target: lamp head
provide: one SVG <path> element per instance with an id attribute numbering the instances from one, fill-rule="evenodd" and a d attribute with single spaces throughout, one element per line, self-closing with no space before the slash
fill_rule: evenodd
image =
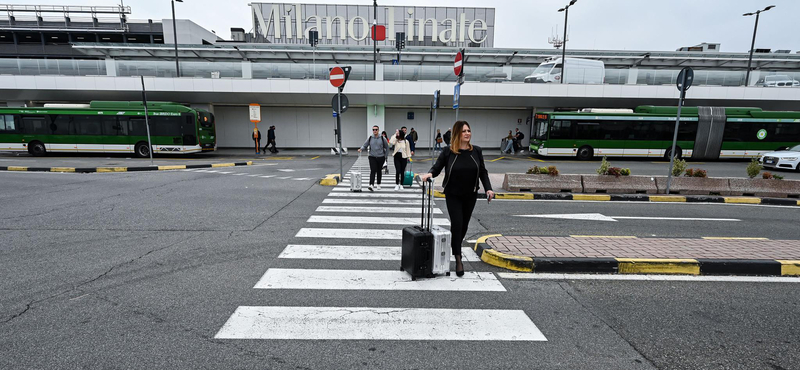
<path id="1" fill-rule="evenodd" d="M 753 13 L 747 13 L 743 14 L 743 16 L 751 16 L 755 14 Z"/>
<path id="2" fill-rule="evenodd" d="M 771 9 L 775 7 L 775 5 L 771 5 L 769 6 L 768 6 L 764 9 L 762 10 L 765 11 L 766 11 Z"/>
<path id="3" fill-rule="evenodd" d="M 571 0 L 569 4 L 570 6 L 575 4 L 577 1 L 578 0 Z"/>
<path id="4" fill-rule="evenodd" d="M 562 9 L 558 9 L 558 12 L 561 12 L 565 11 L 565 8 L 560 8 Z"/>
<path id="5" fill-rule="evenodd" d="M 183 0 L 175 0 L 173 1 L 179 2 L 183 2 Z"/>

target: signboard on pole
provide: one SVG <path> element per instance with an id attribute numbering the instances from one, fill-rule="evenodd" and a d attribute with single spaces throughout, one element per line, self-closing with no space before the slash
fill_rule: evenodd
<path id="1" fill-rule="evenodd" d="M 435 90 L 434 93 L 434 97 L 432 105 L 432 109 L 437 109 L 439 105 L 440 90 Z"/>
<path id="2" fill-rule="evenodd" d="M 261 121 L 261 114 L 260 105 L 258 104 L 250 104 L 249 107 L 249 111 L 250 121 L 254 123 L 257 123 Z"/>
<path id="3" fill-rule="evenodd" d="M 344 94 L 341 94 L 341 100 L 339 99 L 339 95 L 333 95 L 331 103 L 332 108 L 335 114 L 337 112 L 345 113 L 347 110 L 349 106 L 349 101 L 348 97 Z M 340 100 L 341 102 L 341 107 L 337 107 L 339 102 Z"/>
<path id="4" fill-rule="evenodd" d="M 460 51 L 456 54 L 454 62 L 454 72 L 457 77 L 458 77 L 462 76 L 463 70 L 463 56 L 461 51 Z"/>
<path id="5" fill-rule="evenodd" d="M 462 85 L 456 84 L 454 88 L 453 107 L 453 109 L 458 109 L 459 107 L 460 93 L 460 86 Z"/>
<path id="6" fill-rule="evenodd" d="M 338 88 L 344 85 L 345 81 L 345 73 L 342 68 L 337 66 L 338 67 L 333 67 L 330 71 L 330 77 L 329 75 L 330 82 L 334 87 Z"/>

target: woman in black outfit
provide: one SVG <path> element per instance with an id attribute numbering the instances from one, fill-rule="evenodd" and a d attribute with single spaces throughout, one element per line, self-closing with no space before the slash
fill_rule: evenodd
<path id="1" fill-rule="evenodd" d="M 463 276 L 464 272 L 461 253 L 461 245 L 466 235 L 469 222 L 477 200 L 477 193 L 479 189 L 479 179 L 483 184 L 489 202 L 493 199 L 494 195 L 484 162 L 481 148 L 470 144 L 471 134 L 471 129 L 467 121 L 457 121 L 453 127 L 452 142 L 450 146 L 444 149 L 428 173 L 421 176 L 423 181 L 436 176 L 444 169 L 445 175 L 443 185 L 447 208 L 451 223 L 451 243 L 452 253 L 456 258 L 456 276 Z"/>

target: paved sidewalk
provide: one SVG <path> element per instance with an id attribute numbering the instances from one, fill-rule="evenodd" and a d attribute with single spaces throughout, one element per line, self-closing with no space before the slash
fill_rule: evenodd
<path id="1" fill-rule="evenodd" d="M 475 249 L 483 262 L 515 271 L 529 272 L 654 273 L 658 274 L 725 275 L 771 275 L 800 276 L 800 240 L 779 240 L 736 238 L 643 238 L 619 236 L 571 236 L 567 237 L 487 235 L 478 239 Z"/>
<path id="2" fill-rule="evenodd" d="M 501 236 L 488 239 L 486 243 L 499 252 L 526 257 L 583 258 L 712 258 L 725 259 L 800 259 L 800 240 L 758 240 L 736 239 L 700 239 L 678 238 L 618 238 L 596 237 L 550 237 L 528 236 Z"/>

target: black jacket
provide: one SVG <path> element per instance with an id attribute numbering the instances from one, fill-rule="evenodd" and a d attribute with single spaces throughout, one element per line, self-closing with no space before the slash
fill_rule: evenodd
<path id="1" fill-rule="evenodd" d="M 444 134 L 443 138 L 444 142 L 448 145 L 450 144 L 451 136 L 451 132 L 449 130 Z"/>
<path id="2" fill-rule="evenodd" d="M 275 140 L 276 138 L 275 134 L 275 130 L 273 129 L 269 129 L 268 132 L 268 140 Z"/>
<path id="3" fill-rule="evenodd" d="M 486 191 L 492 191 L 491 183 L 485 165 L 482 150 L 479 146 L 473 145 L 473 150 L 469 156 L 478 164 L 478 170 L 475 175 L 475 180 L 474 184 L 448 184 L 450 170 L 457 159 L 463 160 L 468 157 L 463 155 L 463 152 L 459 155 L 453 154 L 449 148 L 445 148 L 440 155 L 429 171 L 434 177 L 438 176 L 443 169 L 445 170 L 445 175 L 443 187 L 446 194 L 449 189 L 468 190 L 471 185 L 473 190 L 476 194 L 479 189 L 479 179 Z"/>

